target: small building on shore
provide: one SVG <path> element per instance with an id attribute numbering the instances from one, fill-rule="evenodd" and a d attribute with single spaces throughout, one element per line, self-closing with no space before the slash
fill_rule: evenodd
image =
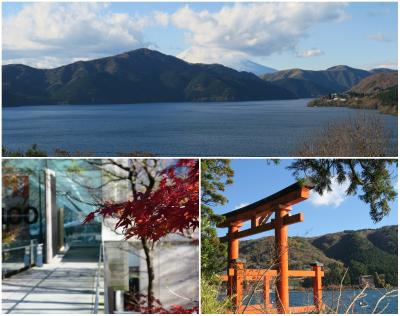
<path id="1" fill-rule="evenodd" d="M 373 275 L 360 275 L 359 278 L 359 285 L 363 288 L 367 286 L 370 288 L 375 288 L 375 283 Z"/>

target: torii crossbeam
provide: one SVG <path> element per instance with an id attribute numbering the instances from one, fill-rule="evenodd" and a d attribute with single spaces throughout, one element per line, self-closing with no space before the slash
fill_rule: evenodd
<path id="1" fill-rule="evenodd" d="M 226 218 L 218 227 L 228 227 L 228 235 L 219 239 L 223 242 L 228 242 L 228 264 L 227 275 L 222 279 L 228 282 L 228 296 L 232 298 L 234 306 L 239 313 L 267 313 L 302 313 L 320 311 L 322 307 L 322 278 L 324 274 L 321 263 L 313 265 L 313 269 L 308 271 L 298 270 L 289 270 L 288 245 L 288 226 L 304 220 L 303 212 L 290 216 L 292 206 L 308 198 L 313 185 L 307 182 L 303 183 L 296 183 L 276 193 L 256 202 L 222 215 Z M 270 230 L 275 230 L 275 242 L 278 270 L 245 269 L 244 264 L 238 261 L 239 255 L 239 239 Z M 314 305 L 308 306 L 290 307 L 289 300 L 289 276 L 296 277 L 314 277 Z M 243 281 L 259 281 L 261 277 L 264 282 L 264 306 L 255 305 L 243 306 Z M 269 300 L 269 284 L 272 277 L 277 277 L 276 308 L 273 307 Z M 251 221 L 251 228 L 243 230 L 239 230 L 246 221 Z M 269 220 L 274 213 L 274 219 Z"/>

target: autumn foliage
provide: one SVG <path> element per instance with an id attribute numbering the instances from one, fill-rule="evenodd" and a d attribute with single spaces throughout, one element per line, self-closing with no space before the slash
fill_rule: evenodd
<path id="1" fill-rule="evenodd" d="M 173 164 L 157 172 L 155 178 L 160 179 L 153 189 L 142 192 L 135 192 L 132 199 L 121 203 L 106 202 L 104 206 L 95 211 L 90 213 L 85 219 L 85 223 L 92 221 L 96 215 L 100 215 L 104 217 L 113 217 L 118 218 L 115 228 L 123 228 L 125 239 L 129 239 L 135 236 L 147 240 L 156 241 L 170 233 L 182 233 L 186 230 L 198 228 L 199 224 L 199 160 L 181 159 Z"/>

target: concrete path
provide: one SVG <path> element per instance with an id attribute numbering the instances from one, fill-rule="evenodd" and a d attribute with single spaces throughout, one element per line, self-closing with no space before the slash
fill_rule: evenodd
<path id="1" fill-rule="evenodd" d="M 96 277 L 98 273 L 98 250 L 95 248 L 79 247 L 73 247 L 64 255 L 57 256 L 51 264 L 46 264 L 41 267 L 35 267 L 15 275 L 2 281 L 2 307 L 3 313 L 65 313 L 70 314 L 75 313 L 86 314 L 93 313 L 95 304 L 96 288 Z M 100 276 L 100 301 L 98 313 L 103 313 L 103 286 L 104 282 L 101 271 Z"/>

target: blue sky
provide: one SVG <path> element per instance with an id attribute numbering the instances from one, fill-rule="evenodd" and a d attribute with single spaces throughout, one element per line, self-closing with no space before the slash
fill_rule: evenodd
<path id="1" fill-rule="evenodd" d="M 381 222 L 374 224 L 369 215 L 369 206 L 363 202 L 356 196 L 345 196 L 343 189 L 336 188 L 336 195 L 332 196 L 327 195 L 321 198 L 316 194 L 308 199 L 293 206 L 292 215 L 300 212 L 304 212 L 304 222 L 294 224 L 289 226 L 289 235 L 308 237 L 346 230 L 354 230 L 366 228 L 376 228 L 388 225 L 397 225 L 398 221 L 398 216 L 397 201 L 391 204 L 392 210 L 389 216 L 385 217 Z M 234 178 L 234 183 L 226 188 L 224 195 L 230 200 L 226 205 L 213 208 L 217 214 L 222 214 L 235 209 L 246 204 L 250 204 L 278 191 L 294 183 L 295 179 L 292 175 L 291 171 L 285 168 L 291 164 L 292 160 L 281 160 L 278 165 L 272 164 L 268 164 L 266 160 L 259 159 L 255 160 L 238 159 L 234 159 L 231 163 L 235 173 Z M 267 235 L 272 235 L 273 232 L 255 235 L 249 238 L 258 238 Z M 227 229 L 218 229 L 219 236 L 226 235 Z M 393 180 L 397 183 L 397 171 L 396 176 Z"/>
<path id="2" fill-rule="evenodd" d="M 41 67 L 52 67 L 78 60 L 102 57 L 142 47 L 149 47 L 183 58 L 190 62 L 219 62 L 232 67 L 237 60 L 248 59 L 278 69 L 298 68 L 311 69 L 323 69 L 339 64 L 368 69 L 381 66 L 397 68 L 397 3 L 244 3 L 240 4 L 224 3 L 181 3 L 62 3 L 3 3 L 3 63 L 19 62 Z"/>

